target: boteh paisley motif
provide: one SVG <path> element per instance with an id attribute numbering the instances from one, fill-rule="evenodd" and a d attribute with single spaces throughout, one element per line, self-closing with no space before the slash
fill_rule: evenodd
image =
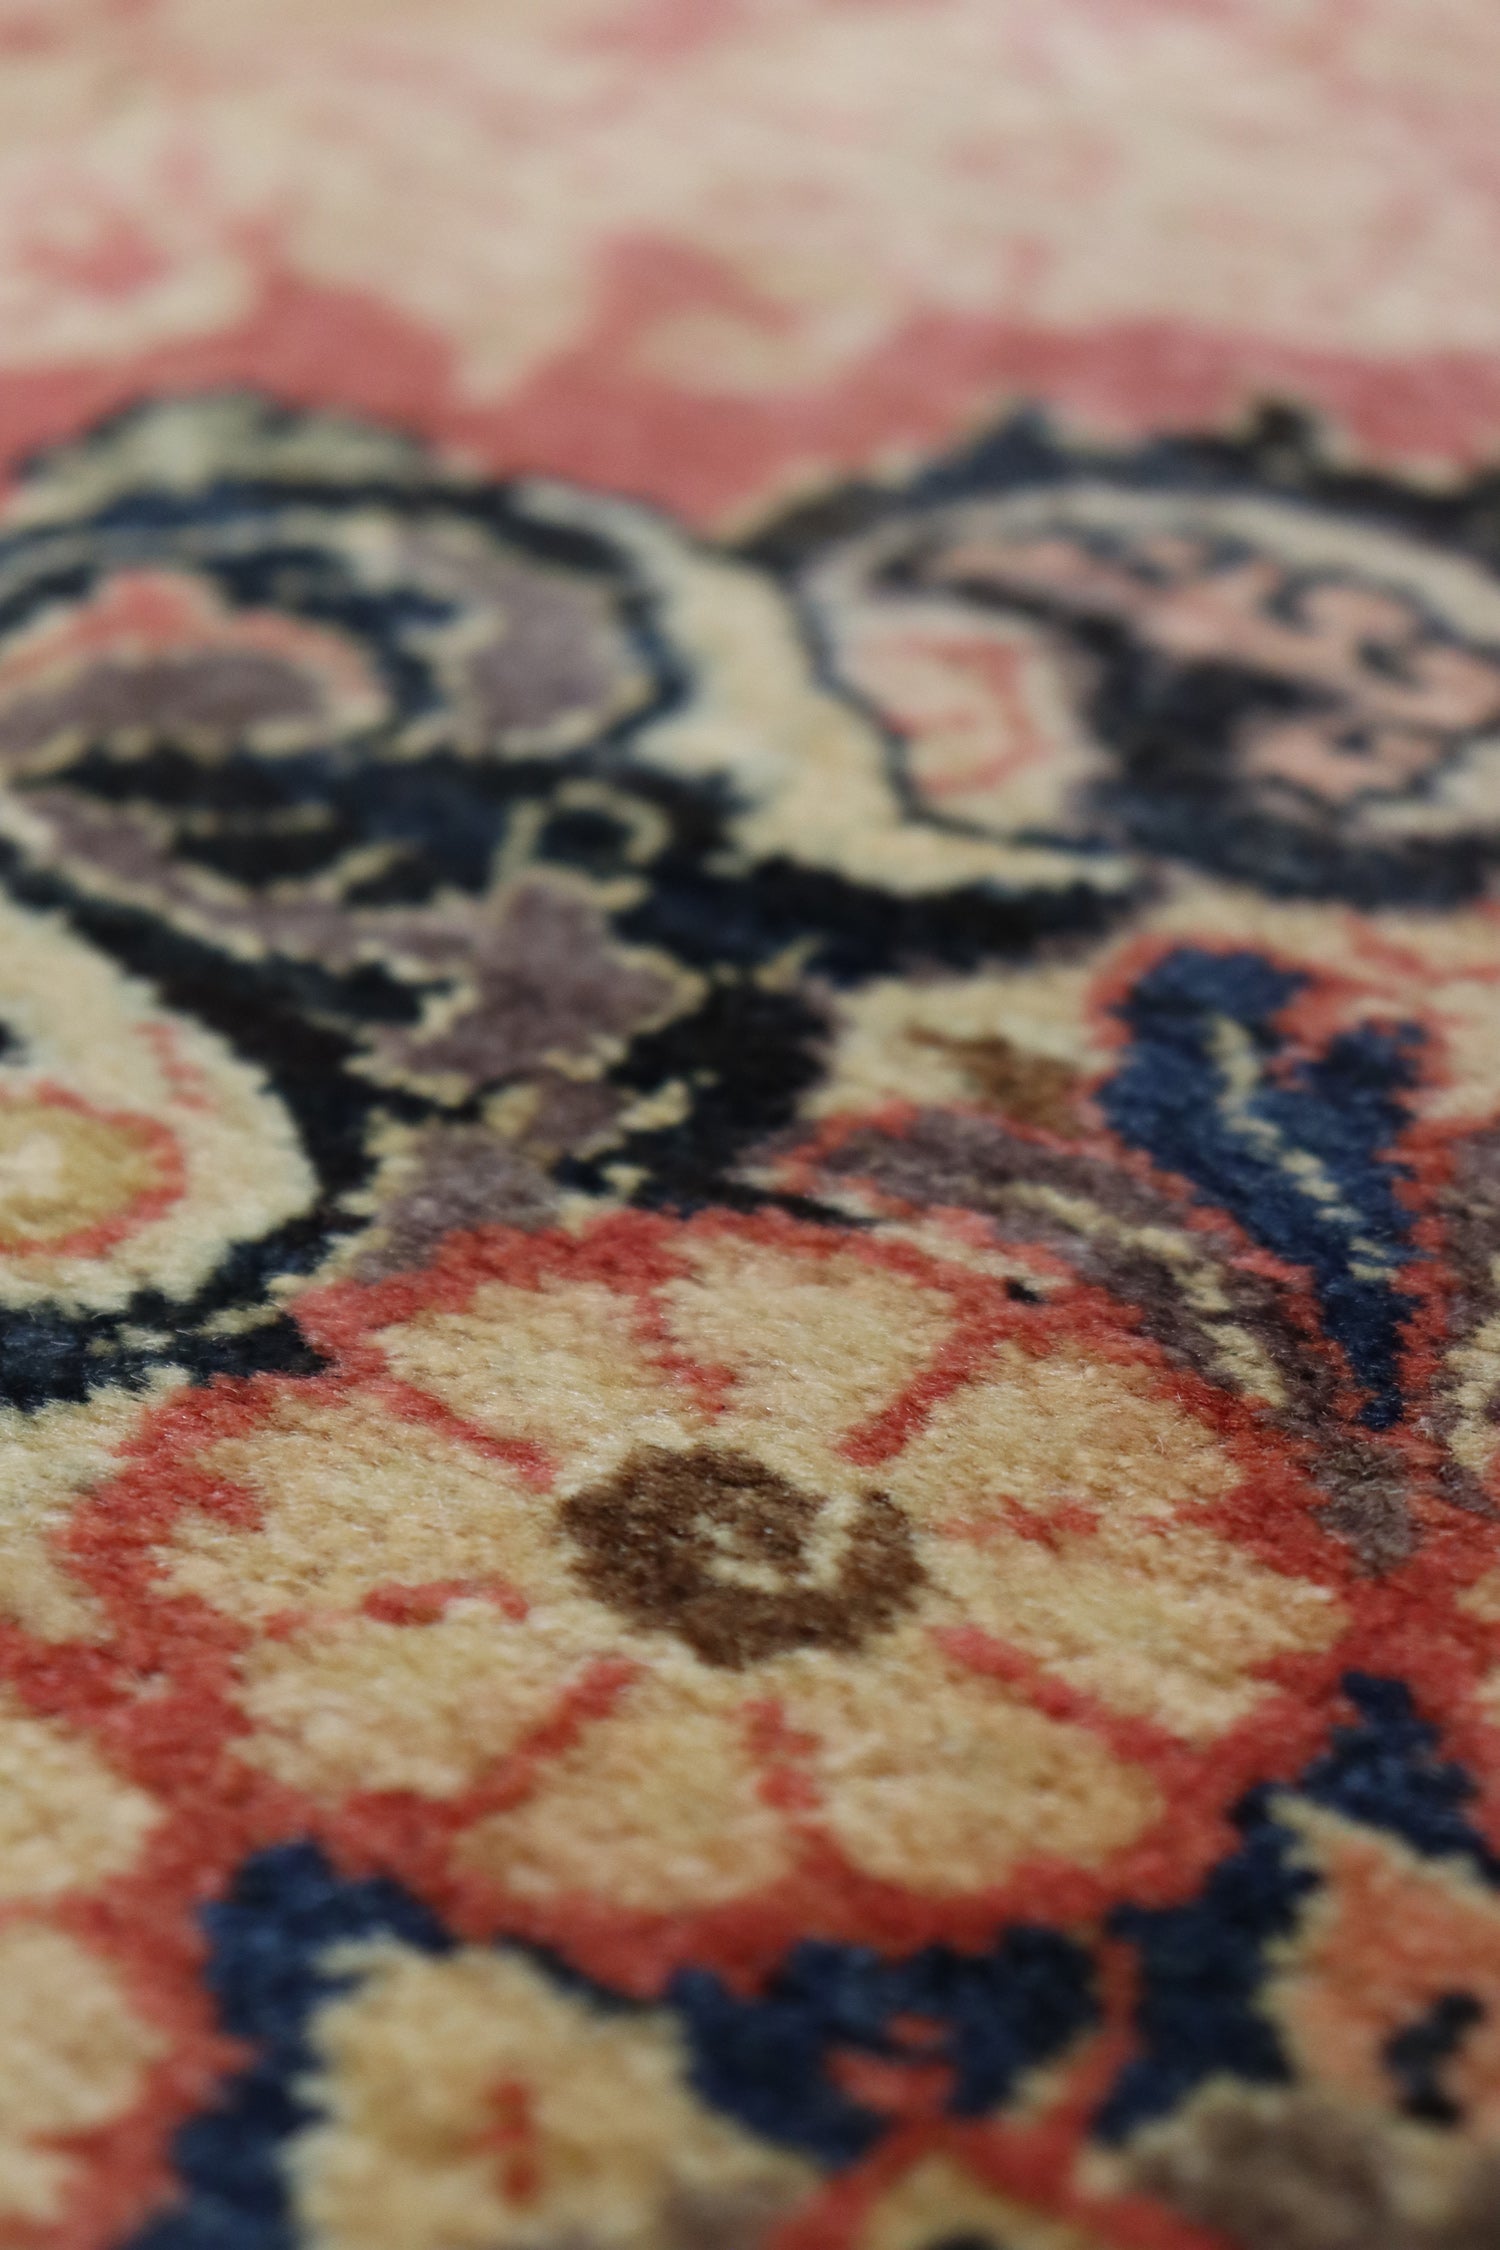
<path id="1" fill-rule="evenodd" d="M 817 499 L 734 547 L 602 491 L 485 479 L 388 431 L 226 396 L 141 409 L 34 463 L 0 514 L 0 1417 L 0 2038 L 0 2237 L 80 2250 L 934 2250 L 970 2246 L 1468 2250 L 1493 2222 L 1499 1962 L 1500 1048 L 1500 584 L 1483 494 L 1420 497 L 1336 472 L 1284 420 L 1247 439 L 1088 455 L 1024 421 L 906 480 Z"/>
<path id="2" fill-rule="evenodd" d="M 907 507 L 809 567 L 805 582 L 840 674 L 917 735 L 916 786 L 956 819 L 989 831 L 1093 832 L 1126 848 L 1163 853 L 1284 893 L 1344 898 L 1357 905 L 1449 904 L 1477 887 L 1493 840 L 1500 683 L 1500 616 L 1492 577 L 1480 564 L 1309 502 L 1234 487 L 1081 473 L 1058 483 L 1034 473 L 992 493 Z"/>

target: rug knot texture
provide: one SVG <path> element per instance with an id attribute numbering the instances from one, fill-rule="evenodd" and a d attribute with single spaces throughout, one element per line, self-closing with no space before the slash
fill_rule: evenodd
<path id="1" fill-rule="evenodd" d="M 0 2250 L 1494 2250 L 1500 2243 L 1500 203 L 1500 20 L 1475 0 L 1055 0 L 297 0 L 0 0 Z"/>

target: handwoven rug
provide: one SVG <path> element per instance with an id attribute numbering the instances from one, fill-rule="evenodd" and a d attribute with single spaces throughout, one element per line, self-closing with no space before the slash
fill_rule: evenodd
<path id="1" fill-rule="evenodd" d="M 0 0 L 0 2250 L 1496 2250 L 1500 2213 L 1500 470 L 1500 12 L 1471 0 Z"/>

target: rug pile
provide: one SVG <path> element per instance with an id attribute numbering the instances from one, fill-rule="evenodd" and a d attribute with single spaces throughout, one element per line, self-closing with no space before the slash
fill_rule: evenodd
<path id="1" fill-rule="evenodd" d="M 0 0 L 0 1836 L 0 2245 L 5 2250 L 1492 2250 L 1500 2241 L 1500 484 L 1500 19 L 1473 0 Z"/>

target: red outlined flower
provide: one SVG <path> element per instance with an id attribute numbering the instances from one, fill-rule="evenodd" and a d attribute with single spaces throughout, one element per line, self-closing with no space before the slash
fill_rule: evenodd
<path id="1" fill-rule="evenodd" d="M 674 1960 L 767 1958 L 800 1930 L 963 1935 L 1008 1911 L 1085 1912 L 1118 1887 L 1177 1880 L 1223 1839 L 1215 1816 L 1276 1748 L 1295 1755 L 1332 1680 L 1349 1598 L 1347 1561 L 1315 1525 L 1291 1454 L 1224 1396 L 1172 1367 L 1101 1291 L 1081 1285 L 1021 1302 L 997 1273 L 859 1232 L 718 1212 L 683 1221 L 630 1212 L 535 1236 L 496 1228 L 453 1238 L 430 1269 L 371 1287 L 348 1282 L 303 1299 L 298 1314 L 333 1371 L 184 1393 L 152 1417 L 131 1468 L 76 1514 L 66 1545 L 151 1697 L 102 1720 L 129 1763 L 188 1811 L 230 1801 L 267 1836 L 309 1829 L 433 1896 L 464 1931 L 534 1931 L 623 1983 L 649 1990 Z M 1273 1554 L 1261 1532 L 1268 1510 L 1284 1520 Z"/>

